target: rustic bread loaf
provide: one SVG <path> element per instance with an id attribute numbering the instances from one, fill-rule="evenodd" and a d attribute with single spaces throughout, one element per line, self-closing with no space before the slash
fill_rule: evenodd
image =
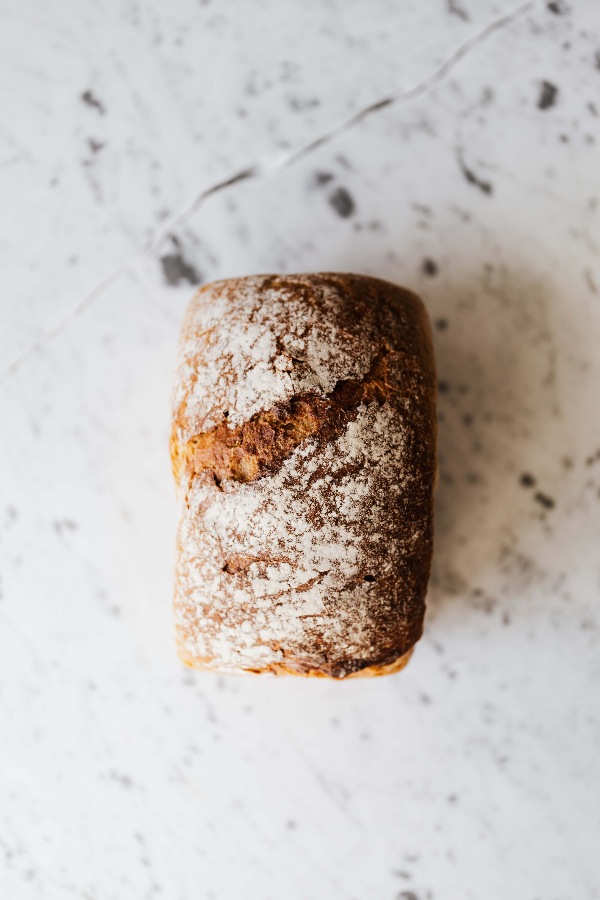
<path id="1" fill-rule="evenodd" d="M 435 376 L 430 331 L 424 307 L 416 295 L 379 279 L 330 273 L 288 276 L 267 275 L 221 281 L 202 287 L 190 303 L 183 326 L 173 406 L 171 453 L 180 498 L 175 597 L 176 634 L 180 657 L 191 667 L 228 671 L 334 677 L 383 674 L 401 669 L 421 634 L 432 546 L 432 501 L 435 467 Z"/>

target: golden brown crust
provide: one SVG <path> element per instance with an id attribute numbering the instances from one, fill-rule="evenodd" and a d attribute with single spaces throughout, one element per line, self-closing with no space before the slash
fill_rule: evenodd
<path id="1" fill-rule="evenodd" d="M 181 500 L 175 609 L 179 654 L 193 668 L 340 678 L 385 674 L 402 668 L 421 633 L 432 546 L 432 499 L 435 470 L 435 376 L 429 324 L 421 301 L 412 293 L 377 279 L 328 273 L 296 276 L 259 276 L 208 285 L 192 302 L 184 326 L 171 441 L 173 465 Z"/>
<path id="2" fill-rule="evenodd" d="M 281 663 L 274 663 L 268 667 L 253 669 L 228 670 L 233 674 L 241 674 L 283 676 L 311 677 L 332 679 L 333 675 L 320 669 L 310 669 L 301 671 Z M 349 673 L 343 679 L 338 675 L 334 680 L 344 680 L 362 677 L 377 677 L 396 673 L 400 671 L 408 664 L 413 652 L 412 648 L 389 664 L 374 665 Z M 184 650 L 180 649 L 179 654 L 181 660 L 189 667 L 198 671 L 221 672 L 219 667 L 214 665 L 214 661 L 187 658 Z"/>

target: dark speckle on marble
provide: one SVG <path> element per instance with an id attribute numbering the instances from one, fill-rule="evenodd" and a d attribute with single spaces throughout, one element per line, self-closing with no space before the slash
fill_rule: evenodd
<path id="1" fill-rule="evenodd" d="M 529 488 L 535 486 L 536 482 L 535 478 L 529 473 L 524 473 L 520 476 L 519 483 L 524 487 Z"/>
<path id="2" fill-rule="evenodd" d="M 109 773 L 111 780 L 115 781 L 122 787 L 126 789 L 130 789 L 133 785 L 133 780 L 129 775 L 117 772 L 113 770 Z"/>
<path id="3" fill-rule="evenodd" d="M 62 534 L 64 530 L 69 531 L 73 531 L 77 530 L 78 526 L 76 522 L 67 518 L 62 520 L 57 520 L 53 522 L 54 529 L 58 534 Z"/>
<path id="4" fill-rule="evenodd" d="M 447 0 L 447 9 L 449 13 L 456 16 L 466 22 L 470 20 L 470 17 L 467 11 L 462 4 L 457 2 L 457 0 Z"/>
<path id="5" fill-rule="evenodd" d="M 355 209 L 355 204 L 353 198 L 346 188 L 342 187 L 337 187 L 330 195 L 328 199 L 331 206 L 341 218 L 347 218 L 351 216 Z"/>
<path id="6" fill-rule="evenodd" d="M 406 891 L 402 891 L 397 894 L 396 900 L 419 900 L 419 896 L 412 891 L 408 890 Z"/>
<path id="7" fill-rule="evenodd" d="M 591 466 L 595 463 L 600 461 L 600 448 L 594 453 L 586 458 L 586 465 Z"/>
<path id="8" fill-rule="evenodd" d="M 538 491 L 534 496 L 535 500 L 542 506 L 547 509 L 552 509 L 555 505 L 555 500 L 542 492 Z"/>
<path id="9" fill-rule="evenodd" d="M 160 258 L 164 279 L 169 286 L 177 286 L 182 282 L 186 282 L 192 286 L 196 286 L 201 283 L 202 278 L 199 272 L 190 262 L 186 261 L 181 252 L 178 250 L 172 253 L 164 255 Z"/>
<path id="10" fill-rule="evenodd" d="M 334 177 L 332 173 L 324 171 L 317 171 L 315 174 L 315 181 L 318 186 L 323 185 L 329 183 Z"/>
<path id="11" fill-rule="evenodd" d="M 436 262 L 428 257 L 423 260 L 422 269 L 423 273 L 430 277 L 435 276 L 438 272 L 438 266 Z"/>
<path id="12" fill-rule="evenodd" d="M 594 57 L 595 67 L 599 72 L 600 70 L 600 49 L 595 52 L 595 53 Z"/>
<path id="13" fill-rule="evenodd" d="M 411 204 L 411 207 L 421 214 L 425 216 L 432 216 L 432 208 L 424 204 L 415 202 Z"/>
<path id="14" fill-rule="evenodd" d="M 595 294 L 598 293 L 598 288 L 594 280 L 593 275 L 590 269 L 586 269 L 584 273 L 584 277 L 587 285 L 591 292 Z"/>
<path id="15" fill-rule="evenodd" d="M 99 152 L 105 146 L 104 142 L 99 141 L 92 138 L 88 138 L 88 144 L 92 153 L 94 154 Z"/>
<path id="16" fill-rule="evenodd" d="M 552 107 L 556 104 L 559 91 L 558 87 L 551 82 L 545 80 L 541 82 L 537 106 L 541 110 L 546 110 Z"/>
<path id="17" fill-rule="evenodd" d="M 80 98 L 82 102 L 102 115 L 104 115 L 106 111 L 105 104 L 89 89 L 82 93 Z"/>
<path id="18" fill-rule="evenodd" d="M 562 15 L 568 12 L 568 8 L 565 3 L 560 0 L 553 0 L 547 3 L 547 9 L 552 13 L 556 15 Z"/>
<path id="19" fill-rule="evenodd" d="M 457 157 L 460 169 L 467 182 L 477 188 L 483 193 L 490 196 L 493 192 L 493 185 L 489 182 L 476 175 L 473 170 L 468 167 L 459 151 Z"/>
<path id="20" fill-rule="evenodd" d="M 320 105 L 320 101 L 315 97 L 303 98 L 296 96 L 290 96 L 287 101 L 290 110 L 302 112 Z"/>
<path id="21" fill-rule="evenodd" d="M 396 877 L 404 879 L 408 881 L 411 877 L 410 873 L 406 870 L 402 869 L 393 869 L 391 874 Z"/>

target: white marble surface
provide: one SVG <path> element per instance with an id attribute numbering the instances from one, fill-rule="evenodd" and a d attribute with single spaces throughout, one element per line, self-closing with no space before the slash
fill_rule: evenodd
<path id="1" fill-rule="evenodd" d="M 600 897 L 600 4 L 593 0 L 535 3 L 481 38 L 473 37 L 515 9 L 505 0 L 191 2 L 1 0 L 0 7 L 0 166 L 2 283 L 0 353 L 0 892 L 1 900 L 239 900 L 366 900 L 585 900 Z M 437 501 L 437 540 L 426 633 L 407 671 L 395 677 L 343 684 L 216 677 L 185 672 L 174 656 L 170 617 L 175 502 L 167 458 L 168 400 L 179 323 L 194 282 L 242 272 L 350 270 L 380 275 L 422 292 L 434 320 L 440 384 L 440 482 Z M 293 152 L 390 95 L 396 99 L 297 159 Z M 259 173 L 193 205 L 203 191 L 249 167 Z"/>

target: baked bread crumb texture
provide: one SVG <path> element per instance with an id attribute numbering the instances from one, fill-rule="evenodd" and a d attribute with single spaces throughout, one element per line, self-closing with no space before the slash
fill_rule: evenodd
<path id="1" fill-rule="evenodd" d="M 216 282 L 200 289 L 189 305 L 183 325 L 173 400 L 171 453 L 179 500 L 174 613 L 178 650 L 183 661 L 194 668 L 233 672 L 284 674 L 337 678 L 387 674 L 402 669 L 421 634 L 432 547 L 432 508 L 435 467 L 435 374 L 429 324 L 422 302 L 413 293 L 378 279 L 354 275 L 328 273 L 290 276 L 265 275 Z"/>

